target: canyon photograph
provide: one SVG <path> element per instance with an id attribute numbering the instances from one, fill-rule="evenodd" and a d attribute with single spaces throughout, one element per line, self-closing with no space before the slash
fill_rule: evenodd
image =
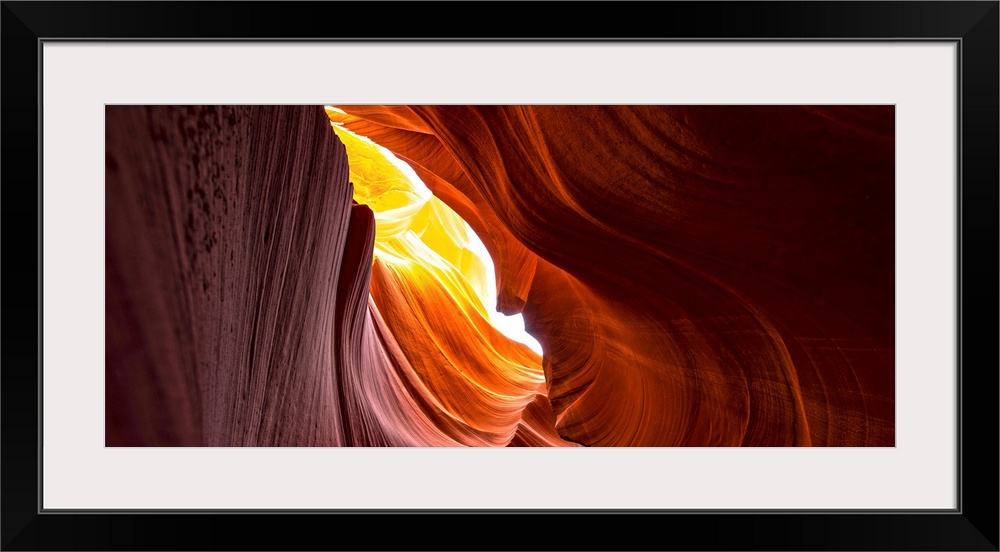
<path id="1" fill-rule="evenodd" d="M 889 105 L 106 105 L 105 114 L 105 447 L 895 447 L 895 280 L 895 106 Z"/>

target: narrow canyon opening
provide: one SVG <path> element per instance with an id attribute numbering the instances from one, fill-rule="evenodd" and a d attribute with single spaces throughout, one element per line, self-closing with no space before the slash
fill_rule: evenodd
<path id="1" fill-rule="evenodd" d="M 469 300 L 494 328 L 510 339 L 527 346 L 541 357 L 542 345 L 525 330 L 522 314 L 505 315 L 497 309 L 496 270 L 494 260 L 480 237 L 462 217 L 430 190 L 408 163 L 367 136 L 351 131 L 337 120 L 345 112 L 329 104 L 325 109 L 336 133 L 347 149 L 354 202 L 369 206 L 374 214 L 376 230 L 374 259 L 401 266 L 416 264 L 437 270 L 434 275 L 453 297 Z"/>

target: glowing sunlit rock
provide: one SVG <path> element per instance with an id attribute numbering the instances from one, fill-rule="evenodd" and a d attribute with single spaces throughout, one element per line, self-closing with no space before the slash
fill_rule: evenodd
<path id="1" fill-rule="evenodd" d="M 550 419 L 537 415 L 529 422 L 522 420 L 522 411 L 546 390 L 539 354 L 524 344 L 514 341 L 502 332 L 505 317 L 496 312 L 495 278 L 488 252 L 465 221 L 426 188 L 413 171 L 372 142 L 334 124 L 338 136 L 346 146 L 355 201 L 373 209 L 375 226 L 372 285 L 371 292 L 381 322 L 379 333 L 389 333 L 407 360 L 409 369 L 397 375 L 412 386 L 426 387 L 440 416 L 450 419 L 461 431 L 446 432 L 456 443 L 474 445 L 505 445 L 512 440 L 520 424 L 549 438 L 549 445 L 559 441 Z M 515 336 L 522 341 L 534 341 L 521 330 Z M 369 402 L 378 403 L 382 398 L 373 394 Z M 542 422 L 549 427 L 535 427 Z"/>
<path id="2" fill-rule="evenodd" d="M 894 442 L 894 115 L 892 106 L 340 106 L 331 118 L 374 139 L 408 161 L 430 188 L 475 228 L 497 263 L 498 301 L 504 313 L 523 312 L 528 329 L 544 345 L 544 368 L 558 433 L 576 442 L 606 446 L 735 445 L 893 446 Z M 533 442 L 527 433 L 517 443 Z"/>

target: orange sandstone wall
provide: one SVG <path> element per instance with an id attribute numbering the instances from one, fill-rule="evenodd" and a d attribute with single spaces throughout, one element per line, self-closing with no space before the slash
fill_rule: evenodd
<path id="1" fill-rule="evenodd" d="M 522 312 L 544 348 L 544 368 L 558 433 L 567 439 L 591 446 L 776 445 L 889 446 L 894 444 L 894 113 L 890 106 L 338 106 L 348 114 L 330 116 L 354 131 L 371 137 L 411 163 L 431 189 L 472 224 L 498 262 L 499 307 L 506 312 Z"/>

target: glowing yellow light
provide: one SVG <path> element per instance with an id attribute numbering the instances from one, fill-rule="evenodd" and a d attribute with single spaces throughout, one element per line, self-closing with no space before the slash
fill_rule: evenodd
<path id="1" fill-rule="evenodd" d="M 334 122 L 332 127 L 346 147 L 350 166 L 350 179 L 354 186 L 354 200 L 372 208 L 376 225 L 374 258 L 405 270 L 408 265 L 419 265 L 441 283 L 460 304 L 468 304 L 494 327 L 509 338 L 527 345 L 541 355 L 541 348 L 537 341 L 524 331 L 521 315 L 507 317 L 496 311 L 495 269 L 485 246 L 468 224 L 446 204 L 434 196 L 409 165 L 395 157 L 391 152 L 367 138 L 353 133 L 335 122 L 344 112 L 328 105 L 325 110 Z"/>

